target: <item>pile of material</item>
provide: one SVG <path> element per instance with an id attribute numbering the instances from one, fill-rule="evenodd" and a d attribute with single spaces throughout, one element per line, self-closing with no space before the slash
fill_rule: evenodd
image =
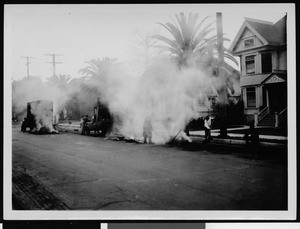
<path id="1" fill-rule="evenodd" d="M 54 129 L 53 125 L 49 125 L 45 126 L 44 124 L 44 126 L 41 124 L 37 125 L 37 128 L 32 129 L 30 132 L 36 134 L 41 134 L 39 135 L 46 134 L 56 134 L 60 133 L 58 131 Z"/>
<path id="2" fill-rule="evenodd" d="M 35 100 L 37 101 L 28 102 L 27 105 L 27 117 L 23 120 L 21 128 L 21 131 L 25 132 L 27 128 L 29 128 L 31 133 L 38 134 L 47 134 L 58 133 L 58 132 L 53 126 L 53 103 L 52 101 L 44 100 Z"/>

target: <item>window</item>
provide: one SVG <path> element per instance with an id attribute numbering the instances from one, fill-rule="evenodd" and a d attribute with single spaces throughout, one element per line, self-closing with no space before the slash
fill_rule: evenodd
<path id="1" fill-rule="evenodd" d="M 270 53 L 264 53 L 261 55 L 262 59 L 262 73 L 268 73 L 272 72 L 272 54 Z"/>
<path id="2" fill-rule="evenodd" d="M 246 74 L 250 74 L 255 73 L 255 56 L 253 55 L 249 56 L 246 56 L 245 62 L 246 68 Z"/>
<path id="3" fill-rule="evenodd" d="M 256 107 L 256 92 L 255 87 L 248 87 L 250 88 L 246 88 L 246 93 L 247 107 Z"/>
<path id="4" fill-rule="evenodd" d="M 254 46 L 254 37 L 246 39 L 244 41 L 244 47 L 247 48 L 253 46 Z"/>

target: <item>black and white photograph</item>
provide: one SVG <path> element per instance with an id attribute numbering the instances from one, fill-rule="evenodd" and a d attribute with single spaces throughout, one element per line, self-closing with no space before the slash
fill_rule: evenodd
<path id="1" fill-rule="evenodd" d="M 296 104 L 295 5 L 288 4 L 5 4 L 4 9 L 4 213 L 4 219 L 11 220 L 69 219 L 126 220 L 191 220 L 240 219 L 249 220 L 296 219 Z"/>

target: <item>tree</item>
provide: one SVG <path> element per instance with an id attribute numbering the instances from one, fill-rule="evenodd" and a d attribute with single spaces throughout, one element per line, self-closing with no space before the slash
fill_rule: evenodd
<path id="1" fill-rule="evenodd" d="M 67 101 L 66 100 L 65 107 L 66 111 L 67 109 L 68 118 L 72 120 L 76 120 L 80 119 L 80 111 L 78 95 L 77 93 L 72 93 Z"/>
<path id="2" fill-rule="evenodd" d="M 209 22 L 206 26 L 205 24 L 209 17 L 206 17 L 198 23 L 199 15 L 191 13 L 189 14 L 188 18 L 182 13 L 179 14 L 181 15 L 175 14 L 175 16 L 177 23 L 172 19 L 173 23 L 158 23 L 166 29 L 170 34 L 171 38 L 166 37 L 158 34 L 152 37 L 168 45 L 155 45 L 163 51 L 167 51 L 170 55 L 177 63 L 179 68 L 184 66 L 189 68 L 189 60 L 197 60 L 200 67 L 210 70 L 214 76 L 217 72 L 218 67 L 217 46 L 217 35 L 213 35 L 212 33 L 215 29 L 211 26 L 216 22 Z M 232 61 L 238 65 L 238 63 L 228 50 L 224 48 L 224 57 Z M 230 40 L 223 37 L 224 41 L 228 41 Z"/>
<path id="3" fill-rule="evenodd" d="M 87 61 L 88 66 L 79 70 L 79 73 L 83 74 L 84 80 L 80 85 L 80 98 L 87 102 L 83 105 L 87 107 L 87 109 L 92 108 L 96 104 L 97 98 L 100 98 L 101 102 L 106 102 L 104 101 L 108 95 L 108 90 L 112 90 L 110 87 L 112 83 L 114 76 L 116 72 L 115 70 L 119 68 L 120 64 L 118 63 L 116 58 L 103 57 L 102 59 L 98 58 Z"/>
<path id="4" fill-rule="evenodd" d="M 98 58 L 87 61 L 88 66 L 79 70 L 79 73 L 83 74 L 86 79 L 85 83 L 81 85 L 81 89 L 89 94 L 90 96 L 95 97 L 99 97 L 101 92 L 99 90 L 99 86 L 101 82 L 105 81 L 107 76 L 108 76 L 109 72 L 112 67 L 116 67 L 118 65 L 117 60 L 116 58 L 103 57 L 102 59 Z"/>
<path id="5" fill-rule="evenodd" d="M 103 78 L 108 72 L 110 68 L 117 64 L 117 60 L 118 59 L 114 58 L 105 57 L 101 59 L 99 58 L 93 59 L 89 61 L 85 62 L 89 65 L 88 66 L 84 68 L 79 70 L 79 73 L 81 73 L 87 77 L 88 78 L 92 80 L 96 78 Z"/>
<path id="6" fill-rule="evenodd" d="M 205 25 L 205 23 L 209 17 L 206 17 L 198 23 L 198 14 L 190 13 L 187 18 L 183 13 L 175 14 L 175 16 L 177 23 L 172 19 L 173 23 L 160 24 L 171 34 L 171 39 L 161 35 L 152 36 L 155 38 L 168 45 L 166 46 L 157 46 L 165 51 L 168 51 L 170 55 L 176 62 L 179 68 L 185 67 L 189 67 L 190 63 L 197 63 L 197 66 L 213 77 L 216 77 L 216 84 L 214 86 L 219 95 L 219 99 L 223 104 L 227 104 L 227 95 L 228 91 L 234 92 L 234 88 L 233 86 L 236 80 L 236 77 L 232 77 L 233 73 L 232 67 L 228 64 L 224 62 L 224 58 L 226 58 L 238 65 L 238 63 L 228 50 L 224 48 L 223 41 L 230 41 L 223 37 L 223 32 L 221 28 L 221 37 L 219 31 L 217 35 L 210 35 L 215 30 L 211 26 L 216 22 L 211 22 Z M 220 23 L 217 25 L 220 32 Z M 224 124 L 226 125 L 226 120 L 223 119 Z"/>
<path id="7" fill-rule="evenodd" d="M 81 77 L 79 78 L 73 78 L 69 83 L 69 87 L 73 90 L 70 90 L 70 93 L 68 101 L 66 103 L 66 108 L 71 119 L 79 119 L 81 115 L 86 114 L 92 112 L 93 106 L 94 105 L 90 98 L 88 87 L 85 87 L 86 81 L 87 81 L 85 78 Z"/>
<path id="8" fill-rule="evenodd" d="M 70 82 L 71 78 L 69 75 L 61 74 L 58 75 L 60 76 L 54 75 L 52 76 L 47 78 L 46 86 L 51 87 L 56 87 L 60 89 L 67 89 L 68 87 L 68 83 Z"/>
<path id="9" fill-rule="evenodd" d="M 170 52 L 171 57 L 173 57 L 177 63 L 179 67 L 186 66 L 190 58 L 194 57 L 195 54 L 203 54 L 208 51 L 207 48 L 210 43 L 215 39 L 213 37 L 208 38 L 208 35 L 215 29 L 211 28 L 212 22 L 207 25 L 200 31 L 204 23 L 209 17 L 204 18 L 199 24 L 198 22 L 198 14 L 194 14 L 190 13 L 187 19 L 183 13 L 180 13 L 180 15 L 176 14 L 175 15 L 177 22 L 172 18 L 173 23 L 169 23 L 164 24 L 162 23 L 158 23 L 166 29 L 170 34 L 172 38 L 171 39 L 167 37 L 160 35 L 154 35 L 153 37 L 168 45 L 166 46 L 155 46 L 162 50 Z"/>

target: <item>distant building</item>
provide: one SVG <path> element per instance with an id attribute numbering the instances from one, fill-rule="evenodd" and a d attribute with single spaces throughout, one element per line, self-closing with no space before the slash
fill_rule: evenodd
<path id="1" fill-rule="evenodd" d="M 227 63 L 225 61 L 225 66 L 227 70 L 228 75 L 229 73 L 230 82 L 227 86 L 227 95 L 228 103 L 231 103 L 236 105 L 237 103 L 241 102 L 241 96 L 240 79 L 240 75 L 241 75 L 239 70 L 237 70 Z M 198 113 L 200 117 L 204 117 L 208 115 L 215 115 L 214 112 L 215 112 L 213 107 L 219 103 L 219 94 L 217 90 L 214 86 L 209 87 L 205 92 L 207 98 L 206 99 L 203 97 L 197 101 L 199 103 L 194 106 L 198 108 L 197 113 Z M 240 124 L 240 120 L 235 120 L 238 121 L 236 124 Z M 227 114 L 231 116 L 233 115 L 231 114 Z"/>
<path id="2" fill-rule="evenodd" d="M 235 38 L 230 48 L 234 55 L 240 57 L 241 69 L 241 76 L 240 83 L 244 105 L 244 112 L 247 122 L 254 120 L 256 125 L 278 126 L 281 120 L 286 120 L 287 104 L 287 55 L 286 32 L 286 20 L 287 16 L 285 16 L 275 23 L 248 18 L 246 18 Z"/>

